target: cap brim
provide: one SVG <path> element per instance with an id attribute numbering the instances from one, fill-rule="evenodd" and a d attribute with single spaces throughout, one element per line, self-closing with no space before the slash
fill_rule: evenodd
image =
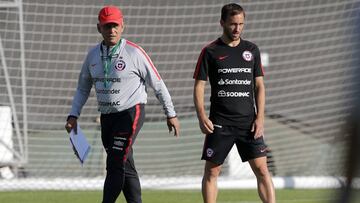
<path id="1" fill-rule="evenodd" d="M 98 24 L 103 25 L 111 23 L 114 23 L 118 25 L 120 25 L 124 22 L 121 20 L 105 20 L 107 21 L 103 21 Z"/>

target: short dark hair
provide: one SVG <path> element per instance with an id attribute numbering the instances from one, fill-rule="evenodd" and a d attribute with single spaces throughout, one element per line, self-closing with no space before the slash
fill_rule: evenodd
<path id="1" fill-rule="evenodd" d="M 228 16 L 232 16 L 243 13 L 243 14 L 245 18 L 245 12 L 243 8 L 239 5 L 235 3 L 229 3 L 231 4 L 227 4 L 222 7 L 221 12 L 221 19 L 222 21 L 226 21 L 226 20 Z"/>

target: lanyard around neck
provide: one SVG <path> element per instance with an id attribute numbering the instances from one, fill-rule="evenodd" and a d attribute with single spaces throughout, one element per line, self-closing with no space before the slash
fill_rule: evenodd
<path id="1" fill-rule="evenodd" d="M 104 71 L 104 87 L 107 88 L 109 83 L 108 76 L 109 78 L 110 68 L 112 63 L 112 59 L 114 55 L 115 51 L 116 52 L 122 41 L 122 39 L 119 40 L 119 41 L 111 50 L 107 52 L 109 54 L 105 56 L 103 48 L 101 45 L 101 57 L 103 65 Z"/>

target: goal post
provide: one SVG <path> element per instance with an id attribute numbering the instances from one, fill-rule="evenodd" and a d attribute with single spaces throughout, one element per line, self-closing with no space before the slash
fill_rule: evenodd
<path id="1" fill-rule="evenodd" d="M 7 179 L 15 177 L 11 170 L 11 168 L 14 162 L 14 158 L 13 151 L 14 153 L 12 132 L 13 130 L 11 124 L 11 111 L 10 107 L 6 106 L 0 106 L 0 133 L 1 131 L 0 138 L 0 170 L 0 177 L 7 178 Z"/>

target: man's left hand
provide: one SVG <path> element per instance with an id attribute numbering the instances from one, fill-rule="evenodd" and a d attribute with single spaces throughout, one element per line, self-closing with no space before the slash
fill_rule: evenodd
<path id="1" fill-rule="evenodd" d="M 263 136 L 264 136 L 264 119 L 258 118 L 254 121 L 254 122 L 252 126 L 251 132 L 255 132 L 254 134 L 254 138 L 257 139 Z"/>

